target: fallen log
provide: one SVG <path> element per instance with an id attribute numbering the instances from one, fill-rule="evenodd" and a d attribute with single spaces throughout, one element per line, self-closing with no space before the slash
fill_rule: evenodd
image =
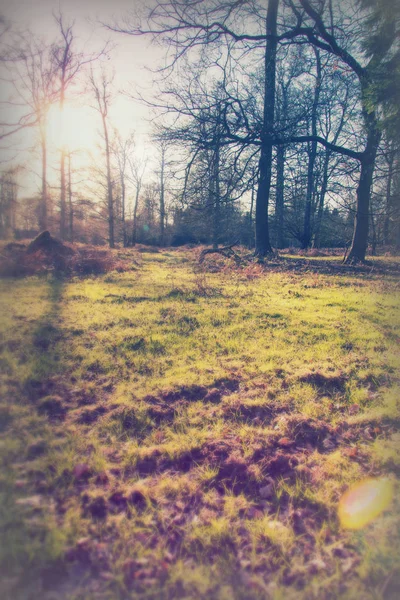
<path id="1" fill-rule="evenodd" d="M 210 248 L 202 250 L 199 259 L 199 264 L 202 264 L 205 258 L 208 254 L 212 254 L 217 253 L 227 258 L 231 258 L 239 265 L 243 263 L 242 258 L 232 249 L 238 245 L 238 240 L 232 244 L 219 248 Z"/>

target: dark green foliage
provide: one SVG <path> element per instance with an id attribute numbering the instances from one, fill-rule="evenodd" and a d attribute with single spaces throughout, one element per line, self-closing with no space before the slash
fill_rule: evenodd
<path id="1" fill-rule="evenodd" d="M 400 140 L 400 106 L 399 102 L 400 94 L 400 3 L 392 0 L 359 0 L 361 6 L 369 12 L 366 22 L 367 34 L 363 39 L 362 46 L 366 56 L 370 59 L 369 70 L 372 79 L 371 81 L 369 102 L 371 103 L 371 108 L 378 104 L 382 104 L 384 110 L 383 119 L 383 124 L 389 138 Z"/>

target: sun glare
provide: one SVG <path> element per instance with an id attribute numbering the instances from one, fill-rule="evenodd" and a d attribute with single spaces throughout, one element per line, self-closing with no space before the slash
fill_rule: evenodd
<path id="1" fill-rule="evenodd" d="M 92 147 L 94 133 L 92 116 L 86 108 L 66 104 L 63 110 L 60 110 L 59 106 L 53 106 L 50 111 L 48 117 L 48 144 L 58 149 L 64 148 L 68 150 L 74 150 Z"/>

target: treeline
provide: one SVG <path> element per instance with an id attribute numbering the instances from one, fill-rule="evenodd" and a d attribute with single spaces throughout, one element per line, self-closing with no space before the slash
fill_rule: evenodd
<path id="1" fill-rule="evenodd" d="M 49 228 L 66 240 L 129 245 L 139 242 L 164 245 L 189 243 L 222 244 L 239 240 L 264 258 L 277 247 L 350 247 L 348 261 L 364 260 L 369 244 L 374 252 L 378 245 L 400 247 L 400 9 L 389 0 L 313 1 L 304 0 L 232 1 L 203 0 L 158 2 L 154 0 L 148 10 L 144 5 L 141 21 L 128 17 L 110 26 L 111 30 L 133 35 L 152 36 L 167 47 L 166 63 L 161 66 L 154 98 L 141 99 L 160 114 L 152 136 L 152 160 L 138 159 L 133 132 L 123 135 L 113 127 L 109 109 L 117 94 L 110 74 L 95 64 L 107 48 L 90 57 L 77 49 L 72 27 L 59 15 L 56 19 L 60 34 L 55 43 L 45 46 L 25 40 L 24 51 L 9 54 L 8 64 L 17 69 L 26 98 L 31 98 L 30 111 L 23 118 L 37 129 L 42 153 L 42 183 L 39 197 L 17 199 L 18 175 L 16 167 L 3 171 L 0 210 L 0 237 Z M 55 102 L 62 108 L 79 73 L 85 76 L 86 101 L 97 111 L 102 130 L 101 157 L 89 168 L 80 171 L 67 148 L 60 148 L 59 186 L 48 186 L 45 123 L 47 111 Z"/>
<path id="2" fill-rule="evenodd" d="M 158 185 L 145 184 L 140 196 L 135 228 L 132 207 L 134 196 L 130 196 L 128 203 L 130 207 L 123 224 L 120 197 L 117 193 L 115 200 L 115 243 L 121 246 L 131 246 L 135 243 L 161 245 L 159 197 Z M 41 196 L 18 198 L 17 193 L 18 186 L 12 174 L 7 173 L 2 176 L 1 190 L 0 239 L 23 239 L 35 237 L 39 233 L 38 218 Z M 204 206 L 180 206 L 168 198 L 166 209 L 164 231 L 164 245 L 204 244 L 209 245 L 215 242 L 213 230 L 213 214 Z M 68 229 L 63 239 L 71 241 L 100 245 L 108 244 L 108 214 L 105 206 L 99 208 L 99 202 L 88 200 L 74 193 L 71 216 L 68 212 Z M 247 206 L 243 206 L 238 202 L 230 202 L 221 206 L 218 223 L 217 244 L 226 244 L 237 242 L 250 248 L 255 248 L 254 217 Z M 354 210 L 332 207 L 327 203 L 321 219 L 318 242 L 315 238 L 310 247 L 317 248 L 344 248 L 349 246 L 353 229 Z M 270 218 L 270 229 L 273 246 L 277 248 L 296 247 L 301 249 L 302 218 L 303 212 L 287 204 L 283 230 L 273 213 Z M 391 218 L 388 223 L 386 208 L 386 196 L 376 197 L 376 213 L 369 240 L 372 253 L 381 245 L 386 249 L 399 247 L 396 237 L 396 222 Z M 50 193 L 48 197 L 48 213 L 47 228 L 55 235 L 60 236 L 60 214 L 57 194 Z"/>

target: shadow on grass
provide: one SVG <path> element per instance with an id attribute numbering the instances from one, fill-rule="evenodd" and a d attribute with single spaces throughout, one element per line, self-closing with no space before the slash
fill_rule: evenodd
<path id="1" fill-rule="evenodd" d="M 14 398 L 9 407 L 12 417 L 2 436 L 1 445 L 0 503 L 0 598 L 5 599 L 30 599 L 44 597 L 44 592 L 49 585 L 47 570 L 61 578 L 64 570 L 59 558 L 62 547 L 62 541 L 52 513 L 50 499 L 37 489 L 38 478 L 42 477 L 33 462 L 45 452 L 52 435 L 47 424 L 56 415 L 59 419 L 62 414 L 54 396 L 48 395 L 62 371 L 60 358 L 62 350 L 57 347 L 62 337 L 59 323 L 64 283 L 62 279 L 48 280 L 49 306 L 37 323 L 32 335 L 32 346 L 27 348 L 31 353 L 31 366 L 29 376 L 20 382 L 20 398 Z M 37 418 L 36 411 L 41 415 Z"/>
<path id="2" fill-rule="evenodd" d="M 29 401 L 35 401 L 53 392 L 56 385 L 56 378 L 61 377 L 62 363 L 62 357 L 60 348 L 56 347 L 63 337 L 58 325 L 60 317 L 62 296 L 64 288 L 64 279 L 56 278 L 48 282 L 49 290 L 49 297 L 50 305 L 48 309 L 39 320 L 33 333 L 32 340 L 34 355 L 34 359 L 29 377 L 26 380 L 24 384 L 24 393 Z"/>
<path id="3" fill-rule="evenodd" d="M 400 263 L 395 261 L 388 262 L 375 258 L 371 261 L 367 261 L 363 264 L 353 265 L 344 264 L 340 257 L 335 257 L 330 259 L 327 257 L 297 257 L 282 255 L 278 259 L 265 263 L 266 266 L 279 267 L 282 271 L 289 270 L 287 271 L 309 272 L 320 273 L 326 275 L 345 275 L 350 277 L 369 276 L 378 276 L 383 275 L 396 277 L 400 277 Z"/>

